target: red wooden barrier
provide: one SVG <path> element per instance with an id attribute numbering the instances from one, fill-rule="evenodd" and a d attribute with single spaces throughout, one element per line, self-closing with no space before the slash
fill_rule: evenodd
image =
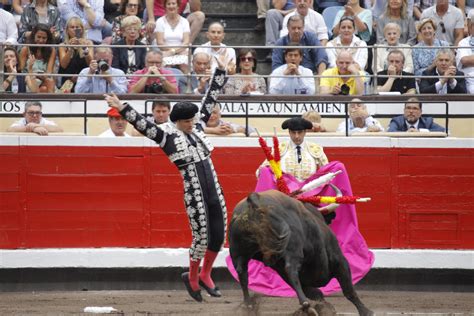
<path id="1" fill-rule="evenodd" d="M 104 147 L 0 146 L 0 248 L 102 247 L 187 247 L 190 242 L 190 233 L 182 199 L 182 184 L 178 171 L 157 147 Z M 372 248 L 474 249 L 473 150 L 465 148 L 345 148 L 325 147 L 329 160 L 343 161 L 349 173 L 355 195 L 372 197 L 372 202 L 357 204 L 360 229 Z M 230 215 L 235 204 L 253 190 L 255 183 L 255 171 L 263 159 L 263 155 L 258 147 L 220 147 L 214 151 L 213 160 L 225 193 Z"/>

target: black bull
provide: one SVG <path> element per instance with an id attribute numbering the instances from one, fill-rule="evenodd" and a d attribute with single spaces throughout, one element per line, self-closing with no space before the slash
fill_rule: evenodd
<path id="1" fill-rule="evenodd" d="M 251 306 L 248 288 L 248 263 L 250 259 L 255 259 L 263 262 L 272 268 L 295 290 L 303 310 L 308 310 L 310 306 L 309 299 L 324 303 L 323 294 L 318 288 L 324 286 L 334 277 L 338 280 L 343 291 L 344 296 L 355 305 L 360 315 L 372 315 L 371 311 L 362 304 L 353 287 L 350 269 L 347 260 L 343 255 L 336 238 L 320 213 L 311 204 L 305 204 L 278 191 L 271 190 L 266 192 L 252 193 L 236 205 L 229 228 L 229 248 L 233 264 L 238 274 L 246 305 Z"/>

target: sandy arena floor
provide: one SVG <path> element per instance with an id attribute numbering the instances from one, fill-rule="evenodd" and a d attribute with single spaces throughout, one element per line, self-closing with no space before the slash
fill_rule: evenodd
<path id="1" fill-rule="evenodd" d="M 94 291 L 72 292 L 32 292 L 0 293 L 0 315 L 76 315 L 83 314 L 84 308 L 90 306 L 112 306 L 122 315 L 221 315 L 232 316 L 247 315 L 241 304 L 243 295 L 237 290 L 223 291 L 224 297 L 220 298 L 212 298 L 206 295 L 204 303 L 198 303 L 189 298 L 185 291 Z M 474 315 L 474 293 L 419 292 L 383 291 L 385 292 L 359 291 L 359 295 L 364 303 L 378 315 Z M 258 305 L 256 315 L 292 315 L 299 307 L 297 299 L 289 298 L 278 298 L 257 296 Z M 338 314 L 353 315 L 357 313 L 355 307 L 340 294 L 326 298 L 333 305 Z"/>

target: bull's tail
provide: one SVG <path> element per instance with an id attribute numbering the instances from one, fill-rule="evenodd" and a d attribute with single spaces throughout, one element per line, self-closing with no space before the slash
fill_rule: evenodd
<path id="1" fill-rule="evenodd" d="M 285 250 L 288 244 L 290 237 L 290 227 L 286 222 L 279 220 L 275 214 L 272 214 L 272 208 L 259 202 L 259 197 L 258 193 L 251 193 L 247 198 L 249 214 L 249 222 L 254 226 L 251 230 L 252 234 L 254 235 L 264 259 L 264 262 L 271 263 L 277 260 Z"/>

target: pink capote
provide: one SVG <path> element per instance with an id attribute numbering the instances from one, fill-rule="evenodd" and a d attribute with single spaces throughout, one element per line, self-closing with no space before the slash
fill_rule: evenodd
<path id="1" fill-rule="evenodd" d="M 330 226 L 337 238 L 342 251 L 349 263 L 352 275 L 352 280 L 354 284 L 363 278 L 372 267 L 374 260 L 374 255 L 368 248 L 366 243 L 359 231 L 355 208 L 354 204 L 341 204 L 336 211 L 337 215 Z M 249 289 L 267 295 L 272 296 L 295 297 L 296 293 L 278 274 L 275 270 L 266 266 L 261 262 L 256 260 L 251 260 L 248 267 L 249 277 Z M 308 182 L 330 172 L 342 171 L 342 173 L 336 176 L 331 182 L 342 191 L 342 194 L 352 196 L 352 190 L 347 173 L 343 164 L 337 161 L 334 161 L 322 167 L 313 175 L 304 182 L 300 182 L 291 175 L 285 173 L 283 176 L 290 190 L 293 191 L 300 188 Z M 257 184 L 255 191 L 259 192 L 277 188 L 273 173 L 269 167 L 261 169 Z M 335 196 L 334 190 L 328 186 L 325 186 L 315 189 L 304 194 L 310 196 L 314 195 L 331 196 Z M 325 295 L 341 291 L 340 285 L 334 277 L 325 287 L 320 288 Z M 238 280 L 237 274 L 233 266 L 230 256 L 227 256 L 226 261 L 229 270 L 235 279 Z"/>

